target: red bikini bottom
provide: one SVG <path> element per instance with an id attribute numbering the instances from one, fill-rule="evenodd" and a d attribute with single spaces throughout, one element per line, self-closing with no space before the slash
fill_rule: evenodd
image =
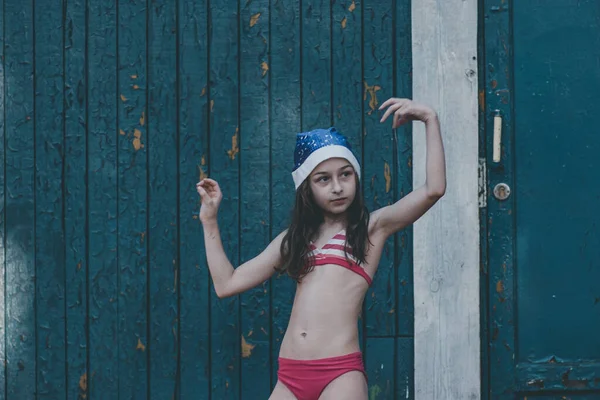
<path id="1" fill-rule="evenodd" d="M 312 360 L 298 360 L 283 358 L 279 357 L 279 361 L 278 380 L 284 384 L 295 396 L 299 400 L 317 400 L 327 385 L 340 376 L 348 372 L 355 371 L 360 371 L 366 376 L 361 352 L 357 352 L 346 355 Z"/>

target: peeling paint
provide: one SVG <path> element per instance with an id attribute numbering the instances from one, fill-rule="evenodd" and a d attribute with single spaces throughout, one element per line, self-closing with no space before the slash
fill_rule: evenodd
<path id="1" fill-rule="evenodd" d="M 131 75 L 132 80 L 133 79 L 137 79 L 137 75 L 133 74 L 135 75 Z"/>
<path id="2" fill-rule="evenodd" d="M 142 114 L 140 118 L 140 125 L 143 126 L 144 126 L 145 122 L 145 112 L 142 112 Z"/>
<path id="3" fill-rule="evenodd" d="M 356 9 L 356 5 L 354 0 L 353 0 L 351 4 L 348 9 L 348 11 L 352 12 Z"/>
<path id="4" fill-rule="evenodd" d="M 213 112 L 214 106 L 214 100 L 211 100 L 210 103 L 210 111 Z"/>
<path id="5" fill-rule="evenodd" d="M 199 180 L 197 181 L 202 181 L 202 180 L 207 178 L 208 176 L 205 172 L 203 168 L 199 165 L 198 167 L 199 173 Z"/>
<path id="6" fill-rule="evenodd" d="M 83 391 L 87 391 L 87 373 L 85 373 L 80 377 L 79 384 L 79 388 Z"/>
<path id="7" fill-rule="evenodd" d="M 127 98 L 122 94 L 121 93 L 120 97 L 123 102 L 126 102 L 127 100 Z"/>
<path id="8" fill-rule="evenodd" d="M 232 140 L 232 147 L 231 149 L 227 151 L 228 155 L 231 160 L 234 160 L 237 153 L 238 154 L 239 153 L 238 140 L 238 138 L 239 128 L 236 128 L 236 133 L 233 135 Z"/>
<path id="9" fill-rule="evenodd" d="M 373 111 L 375 111 L 378 105 L 378 103 L 376 93 L 378 91 L 382 88 L 381 87 L 377 85 L 369 86 L 367 82 L 365 80 L 364 85 L 364 91 L 363 100 L 366 101 L 367 97 L 367 93 L 370 95 L 369 106 L 371 110 L 370 110 L 368 114 L 371 115 Z"/>
<path id="10" fill-rule="evenodd" d="M 253 27 L 258 21 L 260 17 L 261 13 L 257 13 L 257 14 L 252 15 L 250 21 L 250 27 Z"/>
<path id="11" fill-rule="evenodd" d="M 346 27 L 347 22 L 347 18 L 345 17 L 344 17 L 341 22 L 341 25 L 344 30 Z"/>
<path id="12" fill-rule="evenodd" d="M 479 104 L 481 112 L 484 112 L 485 110 L 485 92 L 484 90 L 480 90 L 479 93 Z"/>
<path id="13" fill-rule="evenodd" d="M 140 338 L 138 338 L 138 342 L 136 348 L 136 350 L 142 350 L 140 351 L 144 352 L 146 348 L 146 346 L 142 343 Z"/>
<path id="14" fill-rule="evenodd" d="M 376 384 L 369 388 L 369 400 L 376 400 L 381 392 L 382 392 L 380 387 Z"/>
<path id="15" fill-rule="evenodd" d="M 386 193 L 390 193 L 389 192 L 391 188 L 391 172 L 389 164 L 387 163 L 388 162 L 384 163 L 384 176 L 386 183 Z"/>
<path id="16" fill-rule="evenodd" d="M 497 282 L 496 286 L 496 290 L 498 294 L 502 294 L 504 291 L 504 285 L 502 280 L 501 280 Z"/>
<path id="17" fill-rule="evenodd" d="M 203 87 L 201 92 L 200 95 L 201 97 L 205 95 L 206 93 L 206 87 L 207 86 Z"/>
<path id="18" fill-rule="evenodd" d="M 245 358 L 249 358 L 251 355 L 252 351 L 255 347 L 255 345 L 249 344 L 245 339 L 243 335 L 241 337 L 241 343 L 242 357 Z"/>
<path id="19" fill-rule="evenodd" d="M 124 130 L 120 129 L 119 133 L 121 133 L 119 134 L 123 136 L 127 134 L 126 133 Z"/>
<path id="20" fill-rule="evenodd" d="M 136 90 L 140 89 L 139 88 L 139 86 L 137 85 L 133 85 L 133 89 Z"/>
<path id="21" fill-rule="evenodd" d="M 268 66 L 267 62 L 263 61 L 261 64 L 262 74 L 263 78 L 266 75 L 269 70 L 269 66 Z"/>
<path id="22" fill-rule="evenodd" d="M 133 146 L 136 151 L 137 151 L 144 147 L 144 146 L 141 142 L 141 138 L 142 134 L 140 130 L 135 128 L 134 133 Z"/>

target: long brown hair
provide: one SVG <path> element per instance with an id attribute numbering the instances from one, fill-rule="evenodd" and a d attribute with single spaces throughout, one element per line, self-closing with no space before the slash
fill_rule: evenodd
<path id="1" fill-rule="evenodd" d="M 311 240 L 317 232 L 324 219 L 322 210 L 315 202 L 308 178 L 297 188 L 295 203 L 292 213 L 290 226 L 281 243 L 282 264 L 275 269 L 281 273 L 286 273 L 296 281 L 300 283 L 301 279 L 314 269 L 314 260 L 309 256 Z M 365 205 L 359 179 L 355 173 L 356 185 L 355 197 L 347 211 L 348 221 L 346 232 L 346 244 L 351 247 L 353 255 L 360 264 L 365 263 L 366 251 L 366 245 L 368 238 L 369 213 Z"/>

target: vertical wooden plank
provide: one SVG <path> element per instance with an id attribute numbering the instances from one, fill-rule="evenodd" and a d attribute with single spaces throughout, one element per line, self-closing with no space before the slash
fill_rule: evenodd
<path id="1" fill-rule="evenodd" d="M 34 83 L 32 79 L 34 70 L 33 3 L 19 0 L 6 0 L 4 12 L 5 22 L 5 104 L 11 104 L 5 111 L 5 160 L 6 260 L 6 353 L 7 369 L 6 374 L 7 398 L 30 398 L 35 395 L 36 385 L 36 366 L 35 297 L 35 244 L 34 159 L 35 155 L 34 136 Z"/>
<path id="2" fill-rule="evenodd" d="M 364 75 L 363 79 L 364 135 L 364 170 L 363 181 L 365 185 L 365 200 L 370 210 L 375 210 L 393 203 L 394 199 L 394 162 L 393 133 L 388 120 L 386 124 L 380 124 L 381 113 L 377 111 L 382 102 L 393 95 L 393 24 L 394 10 L 391 2 L 383 4 L 367 0 L 364 4 L 363 24 L 364 28 Z M 396 286 L 394 264 L 394 238 L 389 238 L 385 245 L 374 282 L 366 297 L 366 326 L 367 336 L 390 336 L 396 333 L 396 319 L 395 315 L 396 299 Z"/>
<path id="3" fill-rule="evenodd" d="M 117 124 L 116 42 L 117 36 L 116 4 L 109 0 L 88 2 L 88 57 L 87 61 L 89 82 L 88 87 L 88 224 L 89 256 L 89 338 L 90 344 L 88 382 L 90 386 L 90 397 L 114 398 L 118 397 L 118 330 L 117 307 L 118 302 L 117 281 L 117 144 L 118 137 Z"/>
<path id="4" fill-rule="evenodd" d="M 395 399 L 400 399 L 411 400 L 415 398 L 414 389 L 414 339 L 411 337 L 398 337 L 395 339 L 396 345 L 396 349 L 395 353 L 396 359 L 395 390 Z"/>
<path id="5" fill-rule="evenodd" d="M 391 337 L 387 338 L 374 338 L 368 337 L 366 340 L 367 345 L 366 350 L 365 367 L 368 378 L 368 388 L 369 400 L 386 399 L 394 398 L 395 373 L 395 339 Z"/>
<path id="6" fill-rule="evenodd" d="M 333 125 L 349 139 L 355 153 L 362 165 L 362 96 L 363 92 L 362 75 L 362 4 L 353 0 L 344 0 L 331 3 L 332 11 L 331 25 L 332 37 L 332 78 Z M 365 314 L 363 309 L 358 325 L 361 348 L 364 348 L 364 320 Z M 361 182 L 361 188 L 364 188 L 364 182 Z"/>
<path id="7" fill-rule="evenodd" d="M 251 259 L 263 250 L 270 243 L 270 153 L 269 106 L 268 100 L 269 88 L 269 0 L 241 3 L 240 18 L 240 102 L 240 141 L 241 145 L 240 160 L 242 180 L 240 184 L 240 264 Z M 241 387 L 242 399 L 252 393 L 253 398 L 260 399 L 269 397 L 271 392 L 270 375 L 264 373 L 271 369 L 270 354 L 270 286 L 268 281 L 241 295 Z"/>
<path id="8" fill-rule="evenodd" d="M 302 59 L 301 72 L 302 130 L 306 131 L 318 128 L 328 128 L 332 123 L 332 112 L 331 51 L 331 0 L 302 0 L 301 5 L 302 9 L 301 26 Z"/>
<path id="9" fill-rule="evenodd" d="M 5 284 L 6 272 L 5 254 L 6 250 L 6 236 L 5 225 L 6 221 L 5 184 L 5 163 L 6 155 L 5 142 L 6 136 L 5 111 L 5 41 L 4 0 L 0 0 L 0 8 L 2 12 L 0 19 L 0 56 L 1 60 L 0 67 L 0 114 L 3 118 L 0 119 L 0 154 L 2 154 L 2 160 L 0 163 L 0 308 L 1 306 L 0 316 L 0 400 L 6 399 L 6 322 L 5 318 L 6 304 L 6 288 Z"/>
<path id="10" fill-rule="evenodd" d="M 35 166 L 36 172 L 35 199 L 36 305 L 37 314 L 36 323 L 37 340 L 36 359 L 37 395 L 41 397 L 61 399 L 66 397 L 65 342 L 65 239 L 63 222 L 63 164 L 64 148 L 63 125 L 63 9 L 61 0 L 54 0 L 44 9 L 37 4 L 35 11 L 35 63 L 35 112 L 34 116 L 35 136 Z"/>
<path id="11" fill-rule="evenodd" d="M 4 9 L 5 0 L 0 0 L 0 8 L 2 11 L 2 16 L 0 16 L 0 56 L 1 60 L 0 65 L 0 114 L 3 118 L 0 118 L 0 153 L 2 156 L 0 163 L 0 308 L 1 306 L 0 315 L 0 400 L 6 400 L 6 322 L 5 318 L 6 304 L 6 288 L 5 284 L 6 272 L 5 254 L 6 250 L 6 236 L 5 225 L 6 221 L 5 184 L 5 162 L 6 156 L 5 141 L 6 137 L 5 110 L 5 51 L 5 32 Z"/>
<path id="12" fill-rule="evenodd" d="M 515 341 L 517 320 L 516 295 L 517 278 L 515 260 L 515 216 L 513 212 L 516 208 L 515 195 L 510 196 L 506 201 L 497 201 L 493 196 L 493 186 L 499 182 L 505 182 L 510 188 L 515 188 L 515 162 L 506 162 L 514 157 L 515 141 L 513 104 L 515 84 L 512 71 L 513 59 L 513 12 L 501 0 L 485 0 L 480 3 L 485 20 L 484 27 L 485 47 L 484 53 L 486 69 L 481 71 L 485 83 L 482 87 L 484 100 L 480 107 L 483 112 L 481 121 L 485 124 L 484 129 L 489 133 L 481 149 L 488 155 L 485 159 L 492 160 L 493 148 L 493 130 L 494 110 L 500 110 L 502 118 L 502 155 L 500 167 L 489 167 L 490 163 L 486 165 L 487 180 L 486 195 L 487 205 L 485 219 L 487 233 L 485 247 L 490 264 L 487 268 L 488 275 L 485 290 L 487 294 L 486 327 L 488 332 L 485 353 L 489 352 L 489 364 L 483 364 L 482 368 L 488 373 L 489 385 L 488 393 L 490 398 L 503 400 L 513 398 L 516 385 L 515 355 L 519 346 Z"/>
<path id="13" fill-rule="evenodd" d="M 472 0 L 454 4 L 440 0 L 412 1 L 413 97 L 435 108 L 440 118 L 446 155 L 448 190 L 443 199 L 414 225 L 415 367 L 415 387 L 417 399 L 444 399 L 451 398 L 478 399 L 480 394 L 479 265 L 478 185 L 477 68 L 477 0 Z M 415 122 L 413 140 L 413 180 L 415 188 L 425 182 L 425 139 L 424 124 Z"/>
<path id="14" fill-rule="evenodd" d="M 484 40 L 479 40 L 477 46 L 477 62 L 478 70 L 482 72 L 478 74 L 478 121 L 479 133 L 478 137 L 479 161 L 478 175 L 479 183 L 479 238 L 480 242 L 479 253 L 480 277 L 479 281 L 481 350 L 480 354 L 481 376 L 481 388 L 482 398 L 488 399 L 491 385 L 490 378 L 490 340 L 489 307 L 491 294 L 488 290 L 489 276 L 488 246 L 487 242 L 488 228 L 487 219 L 488 215 L 487 200 L 481 190 L 485 185 L 487 174 L 485 162 L 486 148 L 486 115 L 485 107 L 487 94 L 485 88 L 486 82 L 485 59 L 486 45 Z M 484 12 L 478 12 L 478 38 L 485 38 L 485 32 L 487 16 Z M 485 0 L 478 0 L 478 6 L 481 11 Z"/>
<path id="15" fill-rule="evenodd" d="M 340 132 L 347 136 L 357 156 L 362 156 L 362 98 L 363 94 L 362 71 L 362 4 L 352 0 L 341 0 L 332 3 L 332 61 L 333 123 Z"/>
<path id="16" fill-rule="evenodd" d="M 209 285 L 212 285 L 208 271 L 202 229 L 198 221 L 199 199 L 194 184 L 208 175 L 208 82 L 207 21 L 208 15 L 207 0 L 179 0 L 179 81 L 180 101 L 179 124 L 180 137 L 179 146 L 180 160 L 179 165 L 180 203 L 180 307 L 180 398 L 184 400 L 201 398 L 209 400 L 210 392 L 210 312 Z"/>
<path id="17" fill-rule="evenodd" d="M 87 145 L 86 130 L 87 118 L 86 107 L 87 97 L 86 62 L 86 1 L 66 1 L 64 33 L 65 83 L 65 169 L 64 179 L 65 191 L 65 242 L 66 294 L 67 313 L 66 318 L 67 398 L 71 399 L 88 398 L 88 376 L 87 371 L 88 349 L 87 331 L 88 327 L 87 314 L 88 293 L 86 276 L 88 272 L 86 235 L 81 233 L 86 231 L 87 221 L 87 200 L 86 185 L 87 163 Z"/>
<path id="18" fill-rule="evenodd" d="M 150 359 L 149 370 L 150 398 L 157 399 L 173 398 L 176 394 L 176 378 L 179 349 L 178 344 L 178 187 L 177 175 L 178 171 L 177 154 L 178 150 L 177 125 L 177 44 L 176 5 L 174 1 L 156 0 L 151 2 L 149 10 L 149 121 L 148 129 L 149 219 L 149 310 L 149 343 Z"/>
<path id="19" fill-rule="evenodd" d="M 396 238 L 397 292 L 396 314 L 397 318 L 397 335 L 413 336 L 414 332 L 413 256 L 412 245 L 413 228 L 410 226 L 396 234 Z M 412 57 L 411 24 L 411 0 L 396 0 L 395 37 L 395 49 L 394 53 L 395 61 L 396 97 L 407 98 L 412 98 Z M 412 191 L 412 124 L 406 124 L 396 130 L 396 145 L 394 150 L 397 156 L 396 169 L 396 201 Z"/>
<path id="20" fill-rule="evenodd" d="M 147 247 L 147 167 L 146 96 L 147 92 L 146 35 L 147 1 L 142 0 L 118 2 L 118 127 L 118 254 L 119 294 L 118 292 L 119 325 L 119 397 L 131 399 L 144 399 L 148 398 L 147 363 L 147 282 L 148 270 Z"/>
<path id="21" fill-rule="evenodd" d="M 287 228 L 291 209 L 294 203 L 295 194 L 291 171 L 293 164 L 293 153 L 296 135 L 301 130 L 300 113 L 301 102 L 300 73 L 300 17 L 299 2 L 291 0 L 272 0 L 270 12 L 271 18 L 271 63 L 269 71 L 270 79 L 270 131 L 273 132 L 271 139 L 271 213 L 272 226 L 271 239 Z M 282 339 L 288 324 L 296 284 L 288 276 L 276 274 L 271 282 L 271 387 L 276 384 L 277 360 Z"/>
<path id="22" fill-rule="evenodd" d="M 211 176 L 218 181 L 224 194 L 219 213 L 219 223 L 226 254 L 235 268 L 239 262 L 239 184 L 240 180 L 239 129 L 238 55 L 239 51 L 239 33 L 238 2 L 234 0 L 225 0 L 217 2 L 210 1 L 209 67 L 210 71 L 210 170 L 216 172 Z M 239 323 L 239 296 L 223 299 L 216 298 L 213 287 L 211 291 L 211 393 L 213 399 L 238 399 L 240 394 L 240 353 L 241 335 Z"/>

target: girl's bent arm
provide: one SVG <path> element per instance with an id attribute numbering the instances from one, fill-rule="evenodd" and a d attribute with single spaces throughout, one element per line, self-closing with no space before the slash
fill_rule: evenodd
<path id="1" fill-rule="evenodd" d="M 223 298 L 233 296 L 252 288 L 262 283 L 270 278 L 281 261 L 280 249 L 280 245 L 285 232 L 282 233 L 270 243 L 262 253 L 235 269 L 227 257 L 224 250 L 217 222 L 215 221 L 203 222 L 205 244 L 208 264 L 210 272 L 214 285 L 216 293 L 219 298 Z"/>
<path id="2" fill-rule="evenodd" d="M 425 123 L 426 129 L 426 183 L 410 193 L 392 205 L 385 207 L 373 212 L 369 232 L 375 236 L 379 236 L 384 240 L 391 235 L 413 223 L 427 211 L 445 194 L 446 184 L 445 158 L 438 117 L 433 110 L 429 110 L 421 119 Z"/>

